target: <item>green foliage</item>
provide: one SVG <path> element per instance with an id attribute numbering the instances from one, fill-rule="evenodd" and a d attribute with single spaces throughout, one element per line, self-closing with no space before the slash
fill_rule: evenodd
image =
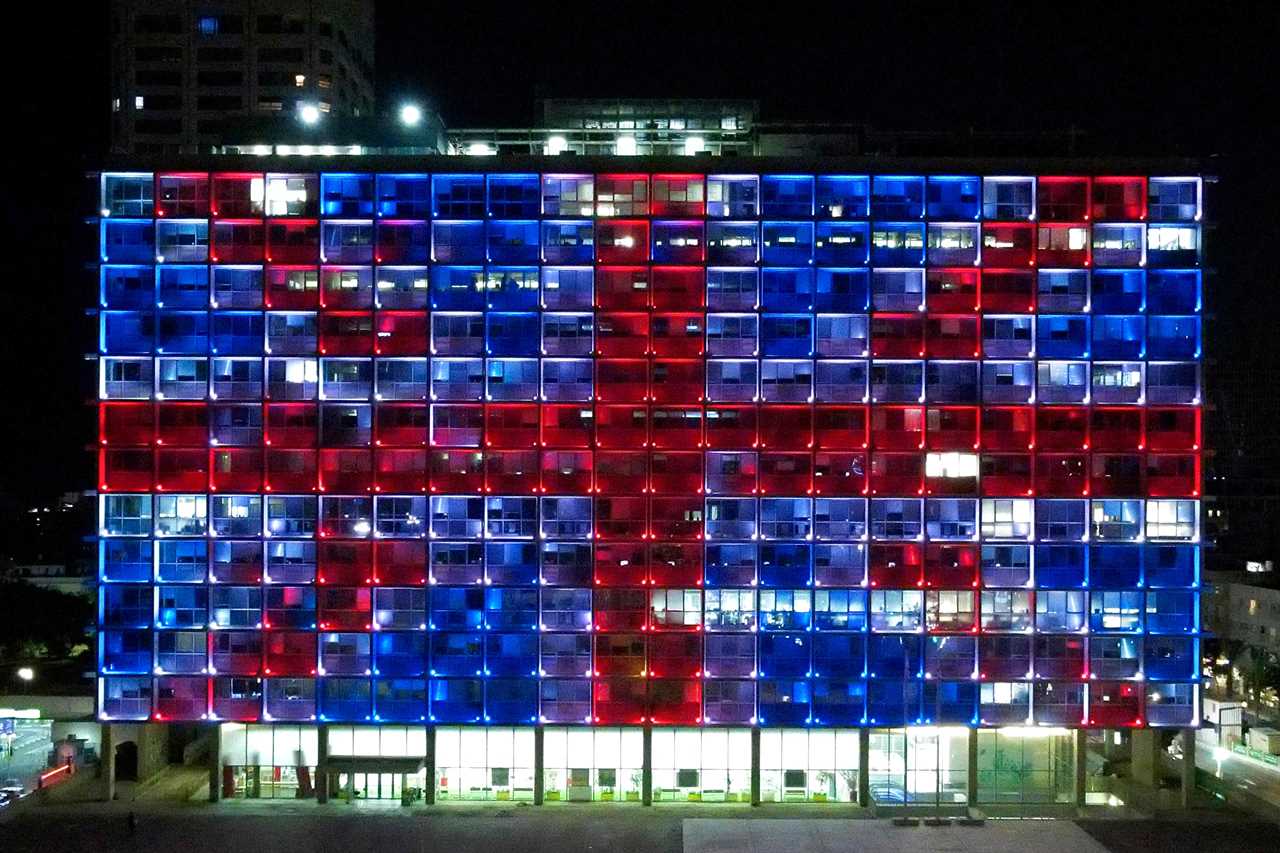
<path id="1" fill-rule="evenodd" d="M 81 597 L 16 581 L 2 581 L 0 585 L 0 661 L 68 656 L 73 648 L 86 642 L 93 620 L 93 604 Z"/>

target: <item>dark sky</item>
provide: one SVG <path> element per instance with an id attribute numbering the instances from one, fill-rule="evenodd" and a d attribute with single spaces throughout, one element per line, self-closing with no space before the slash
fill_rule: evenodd
<path id="1" fill-rule="evenodd" d="M 1269 103 L 1280 27 L 1272 4 L 1204 3 L 1006 4 L 840 4 L 839 10 L 796 3 L 660 4 L 531 2 L 522 5 L 419 3 L 379 3 L 377 61 L 382 107 L 389 109 L 403 97 L 431 99 L 452 125 L 523 125 L 533 121 L 535 97 L 600 95 L 755 98 L 765 119 L 868 121 L 883 128 L 1084 129 L 1097 149 L 1146 153 L 1220 155 L 1213 167 L 1224 179 L 1218 230 L 1217 332 L 1210 328 L 1209 355 L 1268 371 L 1279 370 L 1271 310 L 1280 306 L 1280 282 L 1268 254 L 1280 243 L 1275 114 Z M 92 440 L 82 353 L 94 345 L 82 312 L 93 291 L 83 263 L 93 249 L 80 218 L 93 207 L 82 178 L 105 146 L 106 86 L 105 17 L 81 16 L 69 26 L 63 4 L 45 4 L 28 30 L 14 31 L 17 48 L 4 54 L 9 90 L 0 199 L 3 221 L 5 395 L 0 440 L 0 500 L 35 498 L 92 485 L 84 447 Z"/>

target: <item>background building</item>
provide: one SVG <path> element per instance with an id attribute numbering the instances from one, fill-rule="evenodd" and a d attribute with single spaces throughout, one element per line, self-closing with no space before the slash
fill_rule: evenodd
<path id="1" fill-rule="evenodd" d="M 448 797 L 874 799 L 883 802 L 1083 801 L 1082 730 L 1192 726 L 1199 720 L 1201 179 L 1188 164 L 1045 162 L 1031 175 L 1002 164 L 680 158 L 335 159 L 319 174 L 295 158 L 223 158 L 101 173 L 99 278 L 100 716 L 104 721 L 222 721 L 223 792 L 295 797 L 341 782 L 377 798 L 416 784 Z"/>
<path id="2" fill-rule="evenodd" d="M 200 0 L 113 0 L 110 10 L 112 151 L 140 153 L 190 153 L 205 150 L 221 141 L 229 117 L 277 116 L 282 122 L 296 122 L 300 109 L 313 107 L 320 117 L 371 116 L 374 109 L 373 70 L 374 52 L 373 3 L 362 0 Z"/>

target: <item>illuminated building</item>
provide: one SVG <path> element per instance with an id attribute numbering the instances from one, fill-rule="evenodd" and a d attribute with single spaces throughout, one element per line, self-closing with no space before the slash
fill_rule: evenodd
<path id="1" fill-rule="evenodd" d="M 1202 179 L 1177 172 L 1053 164 L 1030 176 L 999 169 L 860 164 L 629 158 L 326 160 L 318 173 L 304 159 L 220 159 L 174 170 L 102 172 L 100 232 L 100 716 L 106 720 L 221 721 L 228 793 L 262 787 L 258 767 L 283 769 L 270 788 L 292 797 L 319 764 L 380 797 L 404 781 L 369 756 L 422 758 L 410 771 L 446 797 L 816 799 L 1073 801 L 1074 729 L 1193 727 L 1198 719 Z M 996 768 L 1015 749 L 1039 781 L 1008 783 Z"/>

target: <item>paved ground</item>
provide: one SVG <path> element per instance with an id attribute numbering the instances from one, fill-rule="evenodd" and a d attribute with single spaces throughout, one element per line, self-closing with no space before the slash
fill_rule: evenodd
<path id="1" fill-rule="evenodd" d="M 1280 807 L 1280 768 L 1234 752 L 1226 752 L 1221 765 L 1216 761 L 1214 746 L 1197 742 L 1196 765 L 1201 769 L 1222 777 L 1229 786 L 1240 789 Z"/>
<path id="2" fill-rule="evenodd" d="M 632 853 L 824 853 L 900 851 L 923 853 L 1157 853 L 1168 850 L 1207 853 L 1277 853 L 1280 827 L 1218 813 L 1173 820 L 989 821 L 984 827 L 894 827 L 885 819 L 841 820 L 835 812 L 797 819 L 766 817 L 758 809 L 711 818 L 695 809 L 584 806 L 448 808 L 405 814 L 395 809 L 329 808 L 293 804 L 135 806 L 139 821 L 136 834 L 130 834 L 126 821 L 129 804 L 35 807 L 0 823 L 0 849 L 6 853 L 120 853 L 179 851 L 183 853 L 243 853 L 248 849 L 309 853 L 488 853 Z"/>
<path id="3" fill-rule="evenodd" d="M 797 853 L 801 851 L 855 851 L 859 853 L 948 853 L 962 851 L 990 853 L 1107 853 L 1107 849 L 1070 821 L 992 821 L 980 827 L 931 827 L 927 826 L 899 827 L 886 820 L 759 820 L 691 819 L 683 822 L 684 853 Z"/>

